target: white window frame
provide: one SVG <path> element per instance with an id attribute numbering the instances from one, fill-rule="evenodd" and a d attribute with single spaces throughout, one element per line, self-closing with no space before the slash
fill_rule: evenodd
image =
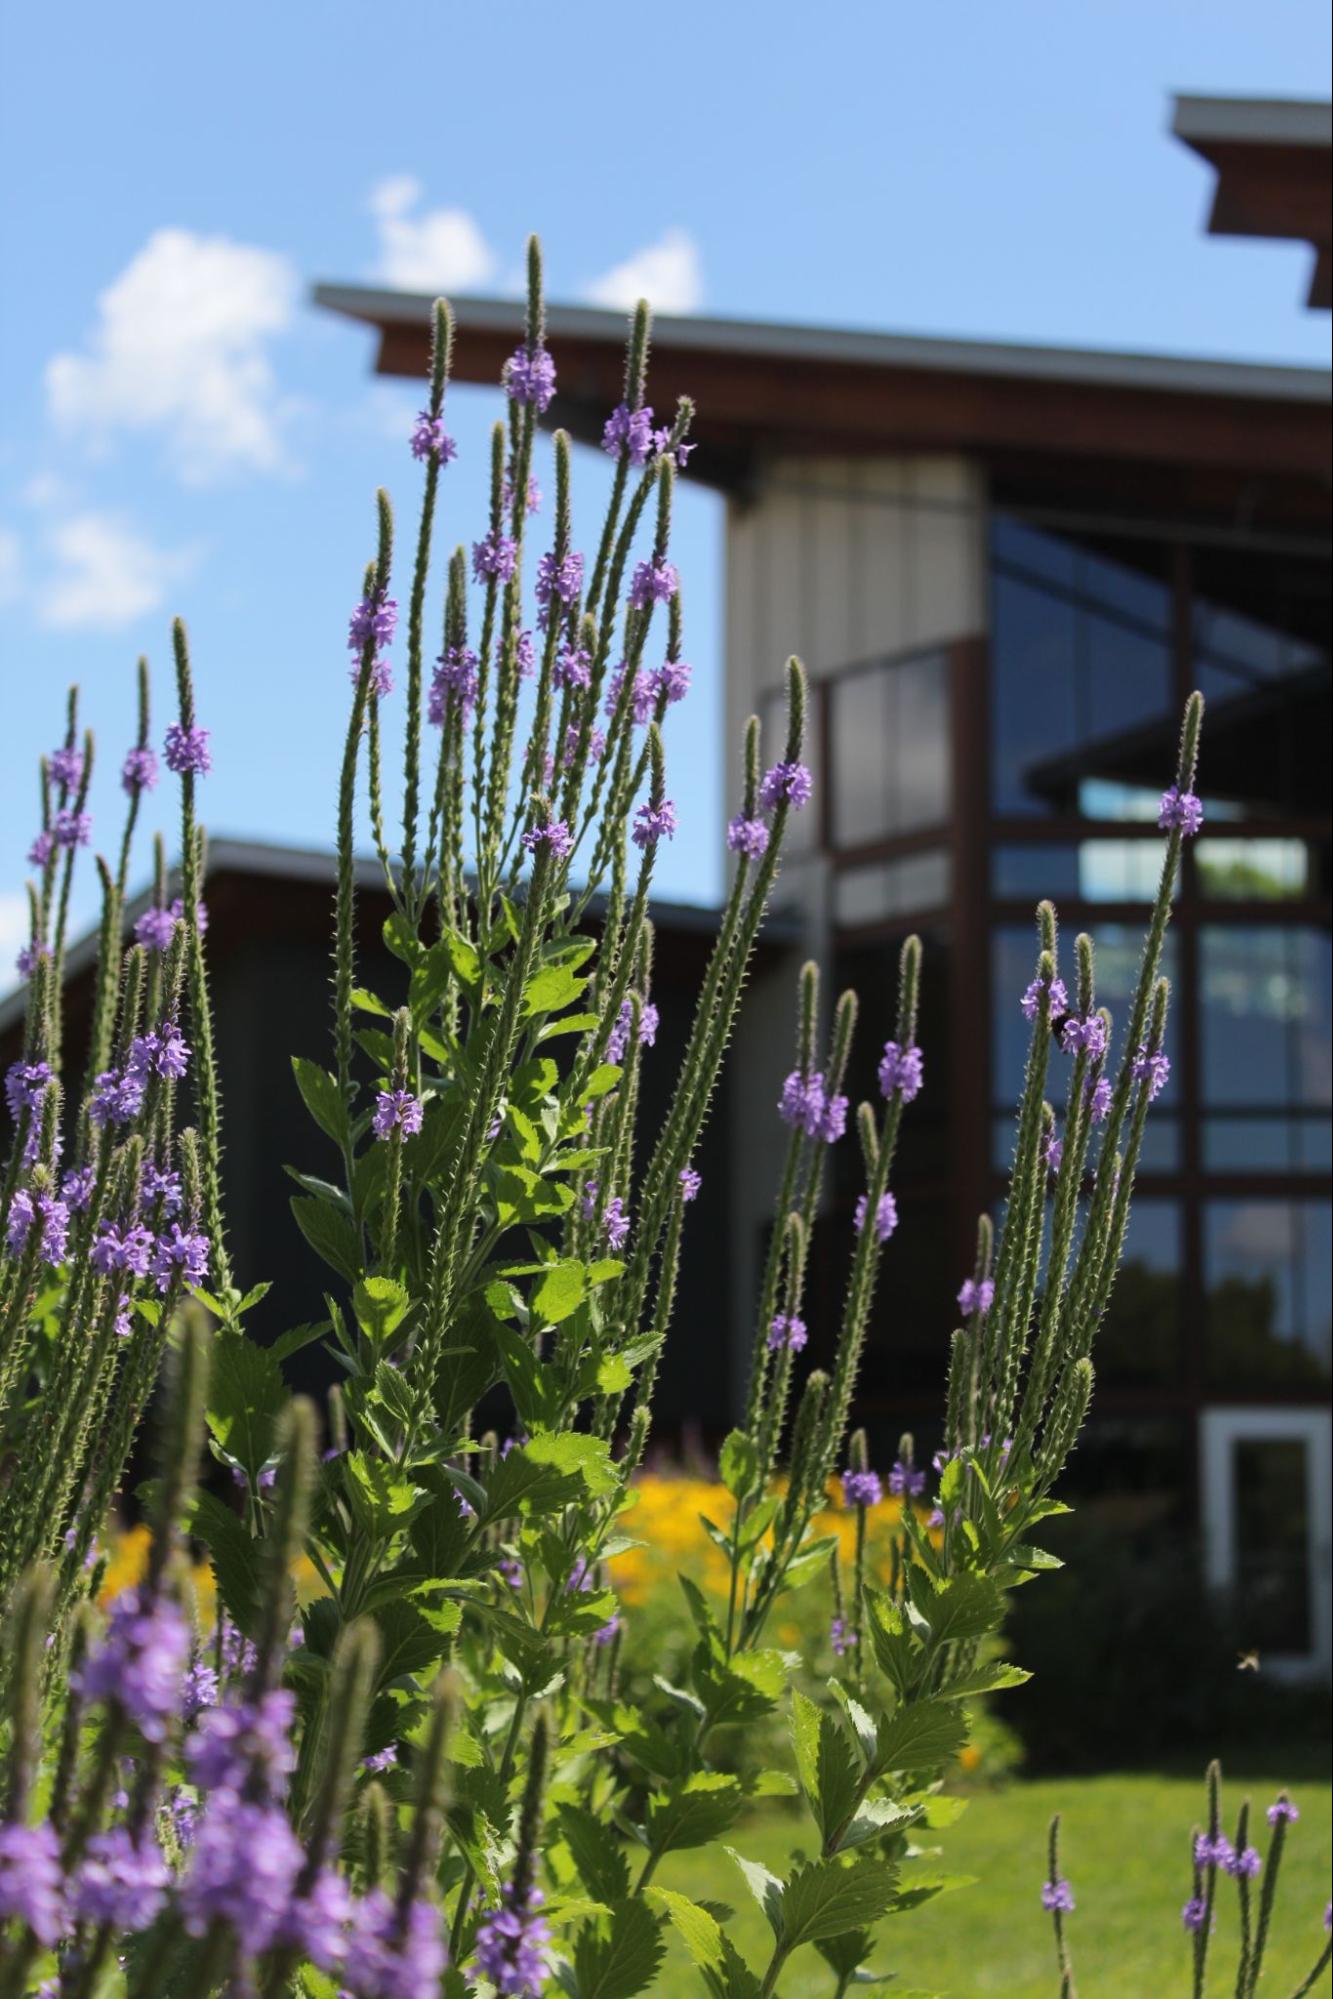
<path id="1" fill-rule="evenodd" d="M 1236 1507 L 1232 1455 L 1237 1442 L 1298 1440 L 1306 1445 L 1306 1499 L 1308 1526 L 1308 1586 L 1312 1645 L 1307 1653 L 1262 1656 L 1261 1667 L 1279 1677 L 1294 1679 L 1329 1678 L 1333 1671 L 1333 1578 L 1330 1571 L 1333 1540 L 1333 1421 L 1327 1408 L 1267 1408 L 1253 1406 L 1205 1409 L 1200 1418 L 1200 1476 L 1206 1576 L 1211 1589 L 1228 1593 L 1236 1585 Z"/>

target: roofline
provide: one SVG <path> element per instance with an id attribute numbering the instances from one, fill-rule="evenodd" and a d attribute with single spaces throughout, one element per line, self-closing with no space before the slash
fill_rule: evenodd
<path id="1" fill-rule="evenodd" d="M 1326 100 L 1220 97 L 1183 94 L 1173 98 L 1171 132 L 1189 145 L 1228 144 L 1329 149 L 1333 144 L 1333 104 Z"/>
<path id="2" fill-rule="evenodd" d="M 1321 368 L 1226 361 L 1148 353 L 891 334 L 797 323 L 664 315 L 653 319 L 655 347 L 799 361 L 1141 390 L 1317 404 L 1330 402 L 1330 374 Z M 311 294 L 314 304 L 371 326 L 427 326 L 433 296 L 354 284 L 316 283 Z M 625 338 L 626 315 L 601 308 L 551 304 L 545 314 L 552 339 L 615 341 Z M 459 330 L 520 335 L 523 321 L 522 299 L 467 296 L 450 301 Z"/>
<path id="3" fill-rule="evenodd" d="M 336 883 L 337 857 L 327 850 L 298 848 L 223 837 L 208 842 L 204 882 L 230 873 L 327 886 L 331 893 Z M 720 910 L 717 906 L 669 902 L 653 898 L 649 913 L 657 929 L 707 935 L 716 931 Z M 96 964 L 101 925 L 94 925 L 69 946 L 64 959 L 66 984 Z M 0 997 L 0 1034 L 4 1034 L 25 1015 L 29 985 L 23 981 Z M 363 855 L 355 858 L 355 884 L 363 890 L 384 892 L 383 868 L 377 858 Z M 154 898 L 151 888 L 146 886 L 125 902 L 121 933 L 127 936 Z M 776 912 L 770 911 L 764 926 L 772 941 L 790 942 L 795 935 Z M 168 893 L 179 887 L 179 866 L 168 873 Z M 595 912 L 604 906 L 605 897 L 594 897 L 590 906 Z"/>

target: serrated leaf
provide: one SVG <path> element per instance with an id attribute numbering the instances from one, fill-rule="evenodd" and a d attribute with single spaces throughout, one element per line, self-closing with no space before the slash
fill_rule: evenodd
<path id="1" fill-rule="evenodd" d="M 643 1899 L 621 1901 L 608 1920 L 587 1927 L 579 1934 L 574 1953 L 575 1987 L 579 1999 L 632 1999 L 653 1982 L 666 1949 L 661 1934 L 662 1924 Z"/>
<path id="2" fill-rule="evenodd" d="M 563 1259 L 551 1266 L 532 1294 L 531 1307 L 534 1317 L 543 1324 L 552 1325 L 560 1323 L 576 1310 L 586 1296 L 587 1276 L 584 1264 L 576 1259 Z"/>
<path id="3" fill-rule="evenodd" d="M 629 1894 L 629 1867 L 620 1840 L 606 1819 L 579 1805 L 564 1802 L 555 1813 L 559 1832 L 569 1849 L 580 1879 L 591 1895 L 601 1902 L 613 1904 L 624 1899 Z"/>
<path id="4" fill-rule="evenodd" d="M 335 1077 L 319 1065 L 305 1058 L 294 1056 L 292 1060 L 293 1073 L 303 1101 L 315 1122 L 336 1145 L 346 1147 L 349 1127 L 346 1106 Z"/>
<path id="5" fill-rule="evenodd" d="M 759 1463 L 757 1446 L 747 1433 L 733 1428 L 723 1443 L 719 1457 L 719 1475 L 728 1492 L 737 1499 L 743 1498 L 751 1491 L 757 1478 Z"/>
<path id="6" fill-rule="evenodd" d="M 257 1638 L 260 1620 L 260 1576 L 259 1545 L 247 1532 L 242 1522 L 214 1495 L 205 1490 L 197 1490 L 192 1500 L 187 1523 L 189 1533 L 202 1542 L 208 1551 L 220 1597 L 235 1624 L 248 1638 Z"/>
<path id="7" fill-rule="evenodd" d="M 841 1829 L 852 1816 L 863 1773 L 847 1735 L 831 1713 L 820 1709 L 797 1689 L 793 1693 L 793 1735 L 798 1771 L 814 1818 L 826 1840 Z"/>
<path id="8" fill-rule="evenodd" d="M 382 1344 L 388 1340 L 400 1325 L 410 1306 L 410 1298 L 405 1286 L 386 1276 L 377 1275 L 364 1278 L 355 1285 L 352 1296 L 353 1311 L 361 1329 L 373 1343 Z"/>
<path id="9" fill-rule="evenodd" d="M 679 1934 L 692 1961 L 703 1974 L 714 1999 L 760 1999 L 760 1982 L 746 1967 L 716 1918 L 707 1908 L 674 1891 L 651 1887 L 645 1892 L 648 1902 L 666 1914 Z"/>
<path id="10" fill-rule="evenodd" d="M 951 1761 L 967 1739 L 967 1718 L 955 1703 L 937 1700 L 922 1700 L 902 1706 L 879 1724 L 875 1765 L 882 1771 L 916 1771 L 930 1769 Z"/>
<path id="11" fill-rule="evenodd" d="M 290 1202 L 292 1213 L 303 1235 L 323 1260 L 350 1283 L 355 1283 L 360 1275 L 362 1253 L 359 1233 L 349 1216 L 324 1202 L 309 1197 L 293 1196 Z"/>
<path id="12" fill-rule="evenodd" d="M 831 1860 L 798 1867 L 782 1890 L 780 1912 L 782 1941 L 791 1949 L 877 1922 L 886 1912 L 892 1899 L 895 1879 L 894 1869 L 873 1860 L 862 1860 L 847 1866 Z"/>
<path id="13" fill-rule="evenodd" d="M 272 1448 L 275 1424 L 287 1401 L 287 1392 L 273 1353 L 238 1332 L 213 1340 L 207 1402 L 207 1425 L 216 1442 L 243 1466 L 253 1487 Z"/>
<path id="14" fill-rule="evenodd" d="M 1031 1673 L 1014 1665 L 998 1661 L 952 1680 L 939 1690 L 938 1698 L 949 1699 L 968 1698 L 1025 1684 L 1033 1677 Z"/>
<path id="15" fill-rule="evenodd" d="M 646 1821 L 651 1849 L 660 1853 L 708 1844 L 733 1824 L 745 1800 L 738 1778 L 721 1773 L 698 1772 L 664 1796 L 654 1796 L 649 1803 Z"/>
<path id="16" fill-rule="evenodd" d="M 527 983 L 523 997 L 522 1018 L 529 1019 L 536 1015 L 557 1013 L 577 999 L 586 986 L 588 980 L 577 977 L 568 964 L 543 966 Z"/>
<path id="17" fill-rule="evenodd" d="M 374 1537 L 382 1539 L 393 1533 L 418 1502 L 418 1490 L 410 1481 L 395 1474 L 384 1461 L 361 1451 L 352 1451 L 343 1460 L 346 1492 L 354 1513 L 363 1529 Z"/>
<path id="18" fill-rule="evenodd" d="M 781 1941 L 783 1936 L 782 1912 L 783 1882 L 760 1863 L 748 1860 L 735 1849 L 727 1846 L 726 1851 L 740 1869 L 754 1899 L 768 1920 L 776 1939 Z"/>
<path id="19" fill-rule="evenodd" d="M 918 1570 L 909 1570 L 909 1579 L 921 1578 L 913 1593 L 913 1601 L 929 1625 L 935 1645 L 983 1636 L 998 1627 L 1003 1615 L 1003 1597 L 998 1585 L 987 1576 L 961 1572 L 934 1585 Z"/>

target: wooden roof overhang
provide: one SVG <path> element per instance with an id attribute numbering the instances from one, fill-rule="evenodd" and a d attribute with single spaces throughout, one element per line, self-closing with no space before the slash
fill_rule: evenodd
<path id="1" fill-rule="evenodd" d="M 1036 469 L 1065 486 L 1117 486 L 1151 501 L 1316 528 L 1327 521 L 1330 477 L 1329 376 L 1319 369 L 912 337 L 711 319 L 662 317 L 654 325 L 650 396 L 660 415 L 688 394 L 697 405 L 692 477 L 740 495 L 771 458 L 937 452 L 970 455 L 991 466 Z M 551 419 L 585 442 L 598 442 L 607 413 L 621 399 L 626 321 L 615 311 L 557 305 L 548 312 L 548 337 L 560 371 Z M 377 373 L 423 379 L 428 365 L 430 298 L 369 288 L 319 285 L 315 302 L 375 330 Z M 467 298 L 456 301 L 455 377 L 463 382 L 495 383 L 522 330 L 519 301 Z"/>
<path id="2" fill-rule="evenodd" d="M 1327 310 L 1333 302 L 1333 197 L 1330 180 L 1333 126 L 1329 102 L 1182 97 L 1176 99 L 1172 128 L 1175 135 L 1215 169 L 1217 177 L 1207 230 L 1212 234 L 1308 242 L 1316 253 L 1306 304 Z"/>

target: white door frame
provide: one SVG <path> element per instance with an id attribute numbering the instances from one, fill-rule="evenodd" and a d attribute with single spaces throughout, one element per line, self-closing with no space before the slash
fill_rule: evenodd
<path id="1" fill-rule="evenodd" d="M 1315 1407 L 1266 1408 L 1251 1405 L 1205 1409 L 1200 1416 L 1200 1480 L 1206 1575 L 1210 1586 L 1222 1593 L 1234 1586 L 1236 1570 L 1235 1484 L 1232 1465 L 1232 1449 L 1237 1442 L 1298 1440 L 1306 1444 L 1306 1498 L 1308 1529 L 1308 1581 L 1312 1643 L 1310 1653 L 1269 1656 L 1262 1661 L 1264 1667 L 1282 1677 L 1329 1677 L 1333 1669 L 1333 1586 L 1330 1557 L 1333 1540 L 1333 1421 L 1328 1410 Z"/>

